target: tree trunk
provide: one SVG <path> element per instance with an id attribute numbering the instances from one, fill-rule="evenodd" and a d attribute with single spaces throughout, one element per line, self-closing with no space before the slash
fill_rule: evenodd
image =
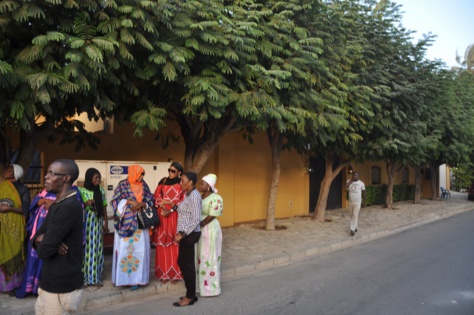
<path id="1" fill-rule="evenodd" d="M 319 195 L 315 211 L 313 216 L 313 220 L 315 216 L 315 220 L 316 219 L 320 222 L 325 222 L 325 212 L 327 207 L 327 203 L 328 197 L 330 191 L 330 187 L 332 183 L 332 179 L 330 177 L 333 175 L 328 175 L 327 171 L 327 167 L 326 169 L 326 173 L 321 183 Z M 331 172 L 332 174 L 332 170 L 331 168 Z"/>
<path id="2" fill-rule="evenodd" d="M 46 135 L 36 132 L 32 131 L 28 132 L 21 130 L 20 133 L 20 146 L 18 152 L 18 156 L 14 163 L 20 165 L 24 170 L 25 176 L 29 166 L 30 166 L 34 156 L 35 151 L 38 145 L 41 140 Z"/>
<path id="3" fill-rule="evenodd" d="M 267 136 L 271 148 L 272 164 L 272 179 L 269 192 L 267 206 L 266 226 L 266 230 L 275 230 L 275 207 L 276 199 L 280 177 L 281 171 L 281 167 L 280 160 L 282 149 L 284 136 L 281 133 L 277 128 L 269 128 L 267 131 Z"/>
<path id="4" fill-rule="evenodd" d="M 430 163 L 431 181 L 431 195 L 430 199 L 433 200 L 435 200 L 439 195 L 439 190 L 437 186 L 438 180 L 438 175 L 436 170 L 437 168 L 436 166 Z"/>
<path id="5" fill-rule="evenodd" d="M 395 166 L 395 162 L 388 162 L 386 163 L 386 167 L 388 178 L 388 183 L 385 201 L 384 208 L 392 209 L 393 205 L 393 190 L 394 184 Z"/>
<path id="6" fill-rule="evenodd" d="M 209 157 L 215 150 L 223 136 L 231 131 L 236 120 L 234 116 L 227 119 L 210 119 L 205 123 L 198 121 L 194 121 L 188 117 L 183 115 L 176 115 L 176 122 L 180 125 L 181 133 L 184 139 L 185 143 L 184 170 L 199 173 L 207 161 Z"/>
<path id="7" fill-rule="evenodd" d="M 9 154 L 13 153 L 12 152 L 11 142 L 7 135 L 6 136 L 5 128 L 0 128 L 0 147 L 2 154 L 1 152 L 0 159 L 0 163 L 2 166 L 6 166 L 10 163 L 11 157 Z"/>
<path id="8" fill-rule="evenodd" d="M 12 156 L 10 155 L 7 156 L 8 160 L 5 161 L 6 164 L 15 163 L 13 164 L 18 164 L 23 167 L 25 174 L 29 167 L 34 156 L 34 153 L 37 148 L 39 143 L 42 139 L 50 137 L 55 131 L 53 122 L 46 121 L 39 126 L 35 124 L 34 117 L 30 121 L 31 129 L 28 131 L 20 130 L 20 140 L 19 147 L 15 149 L 19 151 L 15 161 L 11 161 Z M 2 134 L 2 138 L 5 137 L 5 141 L 9 146 L 10 154 L 13 154 L 10 140 L 6 135 Z"/>
<path id="9" fill-rule="evenodd" d="M 214 142 L 210 140 L 203 145 L 196 151 L 189 152 L 186 146 L 184 169 L 186 171 L 192 171 L 198 173 L 200 172 L 207 161 L 209 157 L 215 150 L 219 143 L 218 139 Z"/>
<path id="10" fill-rule="evenodd" d="M 334 179 L 341 171 L 343 169 L 350 164 L 351 160 L 346 161 L 342 163 L 334 169 L 333 168 L 336 156 L 329 154 L 325 160 L 325 174 L 321 184 L 319 195 L 317 203 L 316 208 L 312 217 L 313 220 L 316 219 L 321 222 L 325 222 L 325 213 L 327 205 L 327 202 L 330 190 L 330 187 Z"/>
<path id="11" fill-rule="evenodd" d="M 420 204 L 421 202 L 421 169 L 419 165 L 418 165 L 414 167 L 415 175 L 415 190 L 414 203 L 416 204 Z"/>

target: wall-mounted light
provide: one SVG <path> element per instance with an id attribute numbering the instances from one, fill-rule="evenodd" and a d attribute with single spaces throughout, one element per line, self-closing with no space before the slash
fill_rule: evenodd
<path id="1" fill-rule="evenodd" d="M 168 162 L 173 163 L 174 161 L 175 160 L 171 157 L 169 157 L 168 160 Z"/>
<path id="2" fill-rule="evenodd" d="M 352 174 L 353 173 L 353 169 L 351 165 L 350 164 L 347 168 L 347 174 Z"/>
<path id="3" fill-rule="evenodd" d="M 309 161 L 306 161 L 304 164 L 304 169 L 306 173 L 312 173 L 314 170 L 312 166 L 311 166 Z"/>

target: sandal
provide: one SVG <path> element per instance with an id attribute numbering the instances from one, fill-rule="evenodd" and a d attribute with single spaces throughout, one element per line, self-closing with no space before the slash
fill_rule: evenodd
<path id="1" fill-rule="evenodd" d="M 178 302 L 174 302 L 173 305 L 179 307 L 192 305 L 194 304 L 194 300 L 193 299 L 188 302 L 190 303 L 184 304 L 183 305 L 183 300 L 182 300 Z"/>

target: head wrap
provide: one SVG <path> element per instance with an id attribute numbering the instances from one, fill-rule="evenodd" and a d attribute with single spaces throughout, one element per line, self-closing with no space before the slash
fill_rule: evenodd
<path id="1" fill-rule="evenodd" d="M 195 184 L 197 181 L 197 174 L 194 172 L 185 172 L 183 175 L 185 176 Z"/>
<path id="2" fill-rule="evenodd" d="M 130 165 L 128 168 L 128 179 L 131 184 L 135 184 L 139 183 L 138 180 L 144 171 L 143 167 L 142 167 L 139 165 Z"/>
<path id="3" fill-rule="evenodd" d="M 12 164 L 14 171 L 14 176 L 15 180 L 19 180 L 23 175 L 24 172 L 22 167 L 20 165 L 16 164 Z"/>
<path id="4" fill-rule="evenodd" d="M 216 182 L 217 180 L 217 176 L 214 174 L 208 174 L 201 179 L 210 185 L 212 192 L 213 192 L 217 193 L 218 191 L 215 187 Z"/>
<path id="5" fill-rule="evenodd" d="M 99 186 L 94 185 L 92 182 L 94 175 L 99 174 L 97 175 L 101 176 L 100 172 L 97 169 L 93 168 L 88 168 L 85 174 L 84 188 L 89 189 L 87 190 L 93 191 L 93 194 L 94 204 L 97 211 L 96 214 L 99 218 L 103 216 L 103 197 Z"/>
<path id="6" fill-rule="evenodd" d="M 135 196 L 137 200 L 137 201 L 141 202 L 142 201 L 143 191 L 143 183 L 138 181 L 138 180 L 144 171 L 143 167 L 139 165 L 130 165 L 128 168 L 128 180 L 131 186 L 131 189 Z"/>

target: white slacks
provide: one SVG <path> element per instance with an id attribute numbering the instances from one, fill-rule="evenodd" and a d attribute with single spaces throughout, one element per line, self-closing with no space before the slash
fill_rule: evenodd
<path id="1" fill-rule="evenodd" d="M 361 201 L 354 201 L 356 202 L 349 201 L 349 209 L 351 216 L 351 222 L 350 227 L 351 231 L 356 231 L 358 228 L 358 218 L 361 207 Z"/>
<path id="2" fill-rule="evenodd" d="M 73 313 L 77 310 L 82 297 L 82 289 L 77 290 L 67 293 L 52 293 L 42 290 L 40 287 L 38 290 L 38 297 L 35 304 L 35 315 L 63 315 Z"/>

